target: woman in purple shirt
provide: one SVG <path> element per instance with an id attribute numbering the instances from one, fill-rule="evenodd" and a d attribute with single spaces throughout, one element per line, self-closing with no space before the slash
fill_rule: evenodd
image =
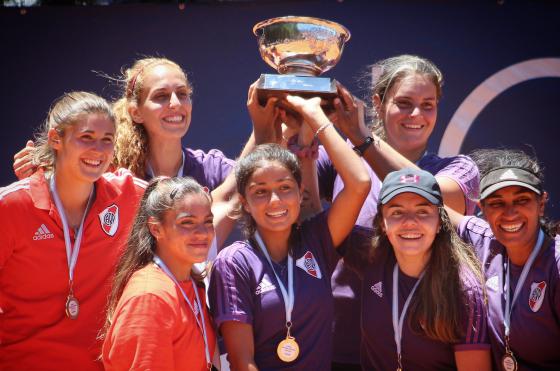
<path id="1" fill-rule="evenodd" d="M 428 141 L 435 126 L 443 79 L 442 73 L 430 60 L 416 56 L 402 55 L 380 61 L 371 66 L 374 76 L 370 77 L 373 83 L 370 88 L 373 122 L 370 128 L 364 124 L 364 108 L 362 103 L 354 99 L 346 89 L 339 87 L 340 99 L 335 100 L 336 112 L 335 123 L 349 140 L 355 151 L 359 153 L 368 165 L 367 169 L 372 179 L 372 187 L 358 218 L 357 225 L 371 230 L 374 217 L 377 213 L 378 197 L 382 181 L 389 172 L 405 168 L 420 168 L 430 172 L 436 177 L 446 204 L 462 214 L 473 214 L 476 203 L 470 199 L 478 194 L 478 169 L 469 157 L 461 155 L 443 158 L 427 151 Z M 358 311 L 360 299 L 360 281 L 354 272 L 344 267 L 344 260 L 340 260 L 332 278 L 333 294 L 335 299 L 334 346 L 333 352 L 334 370 L 339 366 L 341 370 L 358 369 L 360 334 L 360 327 Z M 323 196 L 336 195 L 343 183 L 334 170 L 325 152 L 320 151 L 318 163 L 320 188 Z"/>
<path id="2" fill-rule="evenodd" d="M 328 211 L 321 213 L 298 226 L 302 193 L 302 173 L 296 156 L 276 144 L 263 145 L 239 161 L 236 170 L 236 181 L 247 223 L 247 241 L 234 243 L 220 252 L 213 265 L 209 294 L 211 310 L 224 340 L 230 363 L 235 370 L 262 370 L 281 369 L 304 370 L 325 370 L 330 368 L 332 307 L 330 276 L 338 258 L 335 249 L 346 237 L 353 227 L 357 216 L 370 187 L 370 179 L 358 156 L 345 144 L 321 109 L 319 98 L 306 99 L 288 96 L 284 103 L 300 114 L 314 134 L 324 145 L 347 187 L 341 191 Z M 313 156 L 300 158 L 302 162 L 315 162 Z"/>
<path id="3" fill-rule="evenodd" d="M 481 171 L 481 191 L 479 204 L 486 220 L 474 217 L 465 217 L 451 213 L 453 222 L 458 226 L 460 236 L 474 246 L 475 251 L 483 266 L 489 305 L 489 331 L 495 367 L 501 370 L 560 370 L 560 239 L 555 228 L 544 219 L 544 210 L 548 195 L 543 189 L 544 177 L 537 160 L 520 151 L 501 150 L 480 150 L 472 154 Z"/>
<path id="4" fill-rule="evenodd" d="M 434 176 L 424 170 L 405 169 L 387 174 L 380 191 L 378 212 L 374 222 L 374 242 L 356 232 L 345 242 L 347 248 L 346 263 L 354 268 L 362 278 L 362 293 L 361 316 L 363 335 L 361 350 L 361 366 L 363 370 L 491 370 L 491 362 L 486 330 L 485 300 L 482 285 L 482 272 L 476 257 L 457 235 L 443 206 L 442 192 Z"/>

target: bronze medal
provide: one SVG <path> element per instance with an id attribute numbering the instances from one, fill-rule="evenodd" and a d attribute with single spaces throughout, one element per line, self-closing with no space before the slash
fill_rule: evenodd
<path id="1" fill-rule="evenodd" d="M 79 303 L 77 299 L 72 295 L 69 295 L 67 299 L 65 309 L 67 317 L 73 320 L 77 319 L 79 312 Z"/>
<path id="2" fill-rule="evenodd" d="M 299 353 L 299 347 L 297 343 L 293 337 L 289 336 L 287 338 L 280 342 L 277 348 L 277 354 L 281 361 L 288 363 L 294 361 L 298 357 Z"/>
<path id="3" fill-rule="evenodd" d="M 518 367 L 517 362 L 512 352 L 510 351 L 506 351 L 502 358 L 502 366 L 504 371 L 517 371 Z"/>

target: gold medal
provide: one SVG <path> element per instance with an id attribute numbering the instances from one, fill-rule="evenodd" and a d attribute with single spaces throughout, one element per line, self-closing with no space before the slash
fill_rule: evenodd
<path id="1" fill-rule="evenodd" d="M 298 357 L 299 353 L 299 347 L 297 343 L 294 338 L 288 335 L 284 340 L 280 342 L 277 348 L 277 354 L 281 361 L 288 363 L 294 361 Z"/>
<path id="2" fill-rule="evenodd" d="M 502 358 L 502 366 L 504 371 L 517 371 L 518 367 L 517 362 L 512 352 L 510 351 L 506 351 Z"/>
<path id="3" fill-rule="evenodd" d="M 79 303 L 77 299 L 71 294 L 70 294 L 67 299 L 65 308 L 66 314 L 69 318 L 73 320 L 77 319 L 79 312 Z"/>

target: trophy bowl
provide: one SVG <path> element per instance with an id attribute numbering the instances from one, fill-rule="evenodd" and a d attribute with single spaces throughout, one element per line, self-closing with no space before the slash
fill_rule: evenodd
<path id="1" fill-rule="evenodd" d="M 317 76 L 331 69 L 340 59 L 345 44 L 350 38 L 350 32 L 340 24 L 330 21 L 317 18 L 296 16 L 285 16 L 262 21 L 254 26 L 253 33 L 258 37 L 259 51 L 265 62 L 282 74 L 288 74 L 300 76 Z"/>

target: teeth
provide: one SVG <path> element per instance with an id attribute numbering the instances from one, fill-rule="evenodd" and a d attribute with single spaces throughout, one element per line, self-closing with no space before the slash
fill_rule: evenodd
<path id="1" fill-rule="evenodd" d="M 508 232 L 516 232 L 521 229 L 521 228 L 523 225 L 523 223 L 516 223 L 518 224 L 513 224 L 505 225 L 503 224 L 499 226 L 504 230 Z"/>
<path id="2" fill-rule="evenodd" d="M 287 212 L 287 210 L 281 210 L 283 211 L 273 212 L 268 212 L 267 215 L 273 217 L 277 217 L 285 215 Z"/>
<path id="3" fill-rule="evenodd" d="M 183 121 L 183 116 L 179 115 L 177 116 L 173 116 L 164 118 L 163 120 L 167 122 L 179 122 Z"/>
<path id="4" fill-rule="evenodd" d="M 404 123 L 404 127 L 410 129 L 421 129 L 422 127 L 422 125 L 405 124 Z"/>
<path id="5" fill-rule="evenodd" d="M 101 160 L 97 160 L 83 159 L 82 161 L 88 165 L 93 166 L 99 166 L 101 164 Z"/>
<path id="6" fill-rule="evenodd" d="M 408 233 L 404 234 L 401 234 L 400 237 L 406 239 L 417 239 L 421 237 L 421 234 L 419 233 Z"/>

